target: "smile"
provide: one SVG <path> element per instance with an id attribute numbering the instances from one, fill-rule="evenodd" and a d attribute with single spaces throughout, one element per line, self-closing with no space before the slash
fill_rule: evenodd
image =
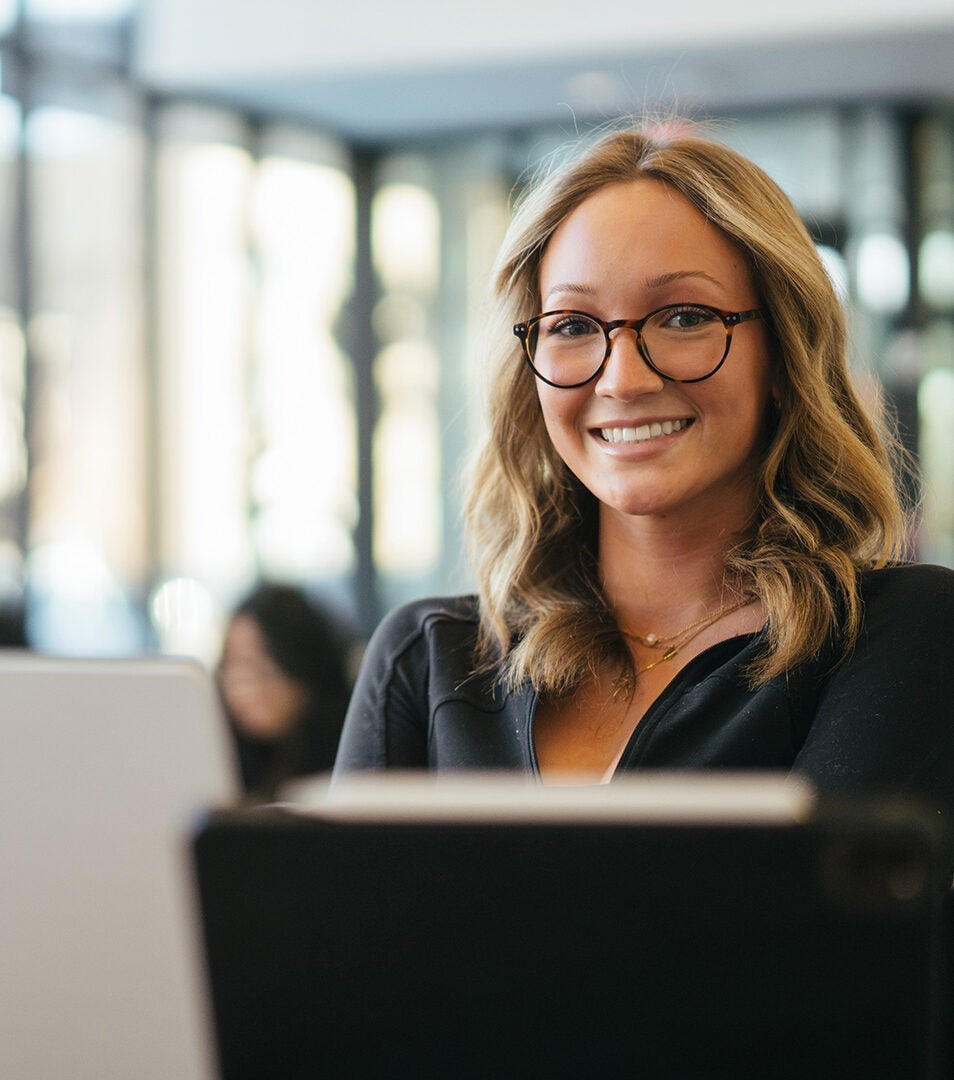
<path id="1" fill-rule="evenodd" d="M 604 428 L 600 429 L 600 434 L 604 441 L 612 443 L 638 443 L 670 435 L 680 431 L 692 424 L 692 419 L 681 419 L 641 425 L 637 427 L 624 427 Z"/>

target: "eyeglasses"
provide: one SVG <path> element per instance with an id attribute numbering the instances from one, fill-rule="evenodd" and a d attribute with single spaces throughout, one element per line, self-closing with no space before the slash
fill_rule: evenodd
<path id="1" fill-rule="evenodd" d="M 738 312 L 725 312 L 707 305 L 680 303 L 654 310 L 641 319 L 605 321 L 587 313 L 573 310 L 548 311 L 514 326 L 513 331 L 522 343 L 529 365 L 536 376 L 549 385 L 560 388 L 575 388 L 588 383 L 602 371 L 612 349 L 611 333 L 619 329 L 634 330 L 640 353 L 651 369 L 666 380 L 683 383 L 697 382 L 709 378 L 719 370 L 729 353 L 733 328 L 741 322 L 761 317 L 759 308 Z"/>

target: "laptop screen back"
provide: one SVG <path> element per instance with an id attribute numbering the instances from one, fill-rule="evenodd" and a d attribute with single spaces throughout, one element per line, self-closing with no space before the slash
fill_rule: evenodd
<path id="1" fill-rule="evenodd" d="M 224 1080 L 261 1077 L 524 1077 L 759 1078 L 878 1076 L 925 1078 L 935 1076 L 939 899 L 943 891 L 934 837 L 917 815 L 894 817 L 874 809 L 796 817 L 761 813 L 746 797 L 746 781 L 724 780 L 722 812 L 698 800 L 698 782 L 678 780 L 666 796 L 659 780 L 626 812 L 625 799 L 605 788 L 610 812 L 553 813 L 553 797 L 534 811 L 513 812 L 513 789 L 494 808 L 492 795 L 444 807 L 425 789 L 426 813 L 415 813 L 413 801 L 299 812 L 279 811 L 220 815 L 204 824 L 195 842 Z"/>
<path id="2" fill-rule="evenodd" d="M 210 1075 L 210 1046 L 188 854 L 182 843 L 198 810 L 231 803 L 236 794 L 234 768 L 213 685 L 197 664 L 173 660 L 74 660 L 0 653 L 0 1025 L 0 1076 L 14 1080 L 64 1076 L 74 1080 L 130 1080 L 202 1080 Z"/>

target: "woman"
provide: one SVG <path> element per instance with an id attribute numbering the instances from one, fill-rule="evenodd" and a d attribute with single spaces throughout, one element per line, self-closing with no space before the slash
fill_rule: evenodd
<path id="1" fill-rule="evenodd" d="M 547 782 L 604 782 L 623 769 L 688 767 L 790 769 L 808 776 L 822 791 L 908 792 L 946 816 L 954 799 L 953 677 L 943 657 L 954 620 L 954 571 L 904 564 L 906 520 L 895 478 L 893 443 L 868 415 L 848 377 L 843 312 L 814 246 L 788 199 L 756 165 L 714 142 L 671 128 L 654 136 L 633 130 L 611 133 L 525 198 L 504 243 L 496 279 L 499 309 L 487 438 L 472 476 L 466 516 L 480 595 L 415 603 L 388 615 L 371 641 L 347 718 L 336 769 L 501 767 L 526 770 Z"/>
<path id="2" fill-rule="evenodd" d="M 251 799 L 272 799 L 285 779 L 329 771 L 333 764 L 350 691 L 346 645 L 332 616 L 315 606 L 305 593 L 293 586 L 262 583 L 240 602 L 229 620 L 218 670 L 219 686 L 236 747 L 244 790 Z"/>

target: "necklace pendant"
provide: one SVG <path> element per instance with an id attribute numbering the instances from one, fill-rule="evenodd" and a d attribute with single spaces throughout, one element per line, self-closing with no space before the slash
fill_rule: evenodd
<path id="1" fill-rule="evenodd" d="M 659 640 L 656 634 L 652 633 L 648 633 L 643 639 L 646 646 L 651 648 L 656 646 Z"/>

